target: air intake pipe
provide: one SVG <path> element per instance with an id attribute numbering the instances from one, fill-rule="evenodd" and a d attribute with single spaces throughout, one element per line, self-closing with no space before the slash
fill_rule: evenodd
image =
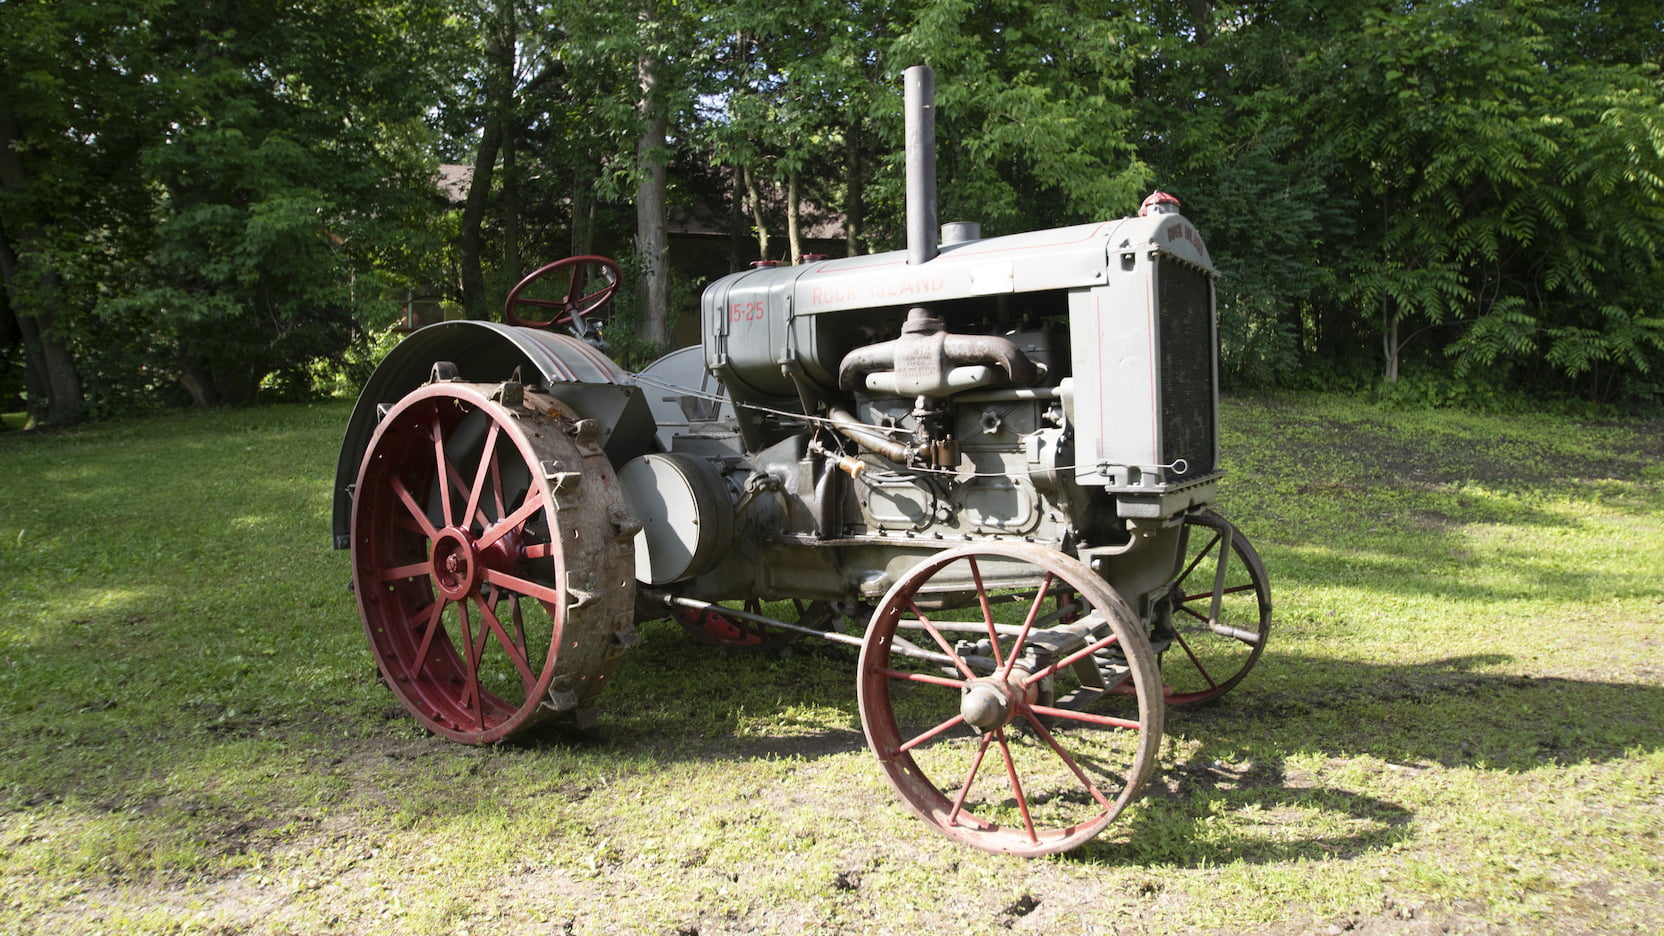
<path id="1" fill-rule="evenodd" d="M 938 255 L 935 120 L 935 89 L 933 68 L 921 65 L 904 70 L 906 198 L 906 217 L 908 264 L 925 264 Z"/>

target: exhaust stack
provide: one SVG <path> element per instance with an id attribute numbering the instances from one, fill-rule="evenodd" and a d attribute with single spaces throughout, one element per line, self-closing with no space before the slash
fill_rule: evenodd
<path id="1" fill-rule="evenodd" d="M 904 77 L 907 251 L 909 265 L 926 263 L 938 255 L 935 117 L 935 86 L 933 68 L 921 65 L 905 69 Z"/>

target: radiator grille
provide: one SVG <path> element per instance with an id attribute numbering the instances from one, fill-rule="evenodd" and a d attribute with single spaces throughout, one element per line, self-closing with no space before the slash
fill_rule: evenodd
<path id="1" fill-rule="evenodd" d="M 1167 474 L 1168 481 L 1179 481 L 1212 472 L 1215 467 L 1214 344 L 1211 309 L 1211 285 L 1205 273 L 1187 265 L 1170 261 L 1157 264 L 1157 285 L 1160 369 L 1159 373 L 1161 445 L 1161 460 L 1168 465 L 1182 458 L 1186 464 L 1184 472 Z"/>

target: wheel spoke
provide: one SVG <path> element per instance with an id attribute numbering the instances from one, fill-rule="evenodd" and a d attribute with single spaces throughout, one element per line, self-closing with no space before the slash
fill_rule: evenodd
<path id="1" fill-rule="evenodd" d="M 956 824 L 966 798 L 978 773 L 987 751 L 994 737 L 993 733 L 984 733 L 975 758 L 947 817 L 946 822 L 949 826 Z"/>
<path id="2" fill-rule="evenodd" d="M 378 574 L 379 579 L 384 582 L 429 576 L 433 574 L 432 562 L 426 559 L 415 563 L 381 569 Z"/>
<path id="3" fill-rule="evenodd" d="M 1039 705 L 1029 705 L 1024 708 L 1037 715 L 1054 717 L 1109 727 L 1141 731 L 1143 726 L 1137 721 L 1085 712 Z"/>
<path id="4" fill-rule="evenodd" d="M 975 675 L 966 664 L 948 643 L 940 632 L 935 626 L 914 603 L 910 602 L 910 607 L 916 617 L 957 669 L 968 679 L 974 679 Z"/>
<path id="5" fill-rule="evenodd" d="M 462 702 L 463 709 L 473 715 L 476 727 L 484 727 L 484 722 L 479 681 L 479 656 L 478 647 L 475 643 L 466 604 L 457 601 L 456 606 L 466 653 Z"/>
<path id="6" fill-rule="evenodd" d="M 565 307 L 563 301 L 516 297 L 515 302 L 516 305 L 524 305 L 560 309 Z"/>
<path id="7" fill-rule="evenodd" d="M 1210 604 L 1213 599 L 1212 591 L 1202 591 L 1193 595 L 1180 595 L 1181 605 L 1178 605 L 1178 610 L 1182 611 L 1199 621 L 1208 621 L 1208 616 L 1204 615 L 1190 606 L 1191 601 L 1195 601 L 1199 598 L 1206 598 Z M 1234 585 L 1229 588 L 1221 588 L 1220 595 L 1239 595 L 1245 591 L 1258 591 L 1258 586 L 1251 582 L 1246 585 Z"/>
<path id="8" fill-rule="evenodd" d="M 929 740 L 936 737 L 958 725 L 965 723 L 962 715 L 957 714 L 949 719 L 906 742 L 898 746 L 897 753 L 906 752 Z"/>
<path id="9" fill-rule="evenodd" d="M 543 601 L 557 608 L 562 607 L 562 597 L 559 591 L 554 587 L 488 568 L 484 573 L 485 580 L 495 586 L 529 597 Z"/>
<path id="10" fill-rule="evenodd" d="M 522 647 L 528 647 L 520 595 L 513 593 L 509 593 L 509 598 L 511 610 L 511 618 L 515 629 L 516 643 Z"/>
<path id="11" fill-rule="evenodd" d="M 447 480 L 457 493 L 468 496 L 470 489 L 461 472 L 448 457 L 445 462 L 445 472 Z M 478 521 L 482 529 L 489 524 L 489 519 L 470 502 L 468 509 L 457 521 L 458 526 L 464 526 L 473 521 Z"/>
<path id="12" fill-rule="evenodd" d="M 970 556 L 967 560 L 987 628 L 996 669 L 1003 669 L 998 636 L 988 595 L 982 580 L 979 567 L 974 556 Z"/>
<path id="13" fill-rule="evenodd" d="M 577 301 L 580 297 L 581 277 L 583 270 L 583 264 L 578 264 L 573 266 L 569 283 L 569 287 L 562 301 L 563 307 L 567 312 L 576 306 Z"/>
<path id="14" fill-rule="evenodd" d="M 449 526 L 453 521 L 450 485 L 450 476 L 452 469 L 444 450 L 444 437 L 439 415 L 436 411 L 432 417 L 430 433 L 434 447 L 436 470 L 439 476 L 439 489 L 441 500 L 441 526 Z"/>
<path id="15" fill-rule="evenodd" d="M 1222 535 L 1216 532 L 1206 546 L 1198 550 L 1196 555 L 1184 569 L 1181 573 L 1175 576 L 1174 582 L 1176 586 L 1184 582 L 1200 563 L 1210 555 L 1213 547 L 1218 544 Z"/>
<path id="16" fill-rule="evenodd" d="M 1026 796 L 1023 791 L 1003 728 L 998 728 L 994 733 L 1001 750 L 1014 796 L 1023 819 L 1025 828 L 1030 842 L 1037 844 L 1039 840 L 1036 831 Z"/>
<path id="17" fill-rule="evenodd" d="M 1089 656 L 1117 642 L 1118 638 L 1115 634 L 1111 634 L 1047 666 L 1025 678 L 1021 683 L 1025 686 L 1031 686 Z"/>
<path id="18" fill-rule="evenodd" d="M 492 421 L 483 446 L 479 464 L 474 481 L 468 492 L 468 499 L 464 514 L 468 518 L 474 517 L 479 510 L 479 501 L 488 477 L 494 473 L 493 469 L 497 463 L 496 446 L 500 431 L 498 423 Z M 482 530 L 489 524 L 482 512 L 479 516 Z"/>
<path id="19" fill-rule="evenodd" d="M 1038 718 L 1030 711 L 1024 711 L 1025 718 L 1035 732 L 1052 750 L 1070 770 L 1092 797 L 1101 805 L 1107 809 L 1111 807 L 1110 801 L 1096 786 Z"/>
<path id="20" fill-rule="evenodd" d="M 1224 588 L 1218 592 L 1222 595 L 1255 591 L 1256 587 L 1252 582 Z M 1189 603 L 1204 598 L 1211 599 L 1213 592 L 1186 594 L 1180 596 L 1180 601 Z"/>
<path id="21" fill-rule="evenodd" d="M 447 602 L 442 599 L 432 602 L 431 611 L 427 616 L 420 643 L 414 662 L 414 675 L 419 675 L 426 666 L 431 648 L 435 635 L 443 631 L 442 613 Z"/>
<path id="22" fill-rule="evenodd" d="M 520 632 L 518 641 L 507 633 L 500 620 L 479 595 L 474 598 L 485 626 L 481 630 L 482 642 L 487 629 L 497 640 L 520 674 L 524 689 L 528 694 L 535 689 L 538 679 L 531 671 L 527 650 L 523 643 L 524 639 L 523 631 Z"/>
<path id="23" fill-rule="evenodd" d="M 544 507 L 543 499 L 535 486 L 528 489 L 522 504 L 510 515 L 484 532 L 474 545 L 477 550 L 485 550 L 511 531 L 521 528 L 536 512 Z"/>
<path id="24" fill-rule="evenodd" d="M 1194 667 L 1211 688 L 1217 688 L 1217 683 L 1208 671 L 1206 667 L 1191 648 L 1189 643 L 1178 629 L 1174 629 L 1173 634 L 1174 638 L 1178 643 Z"/>
<path id="25" fill-rule="evenodd" d="M 502 518 L 507 511 L 505 503 L 501 472 L 501 459 L 494 456 L 491 460 L 491 477 L 497 518 Z"/>
<path id="26" fill-rule="evenodd" d="M 902 671 L 891 669 L 880 670 L 881 674 L 894 679 L 935 685 L 962 690 L 966 683 L 962 681 L 931 674 Z"/>
<path id="27" fill-rule="evenodd" d="M 1049 570 L 1032 603 L 1023 626 L 1009 652 L 1004 668 L 1000 674 L 1002 678 L 1009 678 L 1011 669 L 1020 656 L 1029 633 L 1033 626 L 1050 587 L 1054 580 L 1054 576 Z"/>
<path id="28" fill-rule="evenodd" d="M 1177 609 L 1203 623 L 1209 623 L 1209 619 L 1206 615 L 1199 612 L 1187 604 L 1181 604 Z"/>
<path id="29" fill-rule="evenodd" d="M 401 479 L 395 476 L 389 479 L 389 483 L 398 498 L 409 512 L 409 516 L 414 519 L 421 531 L 430 541 L 437 539 L 439 535 L 438 531 L 427 518 L 425 512 L 416 502 L 413 496 Z"/>

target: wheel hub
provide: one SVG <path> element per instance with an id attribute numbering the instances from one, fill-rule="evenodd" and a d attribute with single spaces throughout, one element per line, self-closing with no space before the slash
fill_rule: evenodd
<path id="1" fill-rule="evenodd" d="M 472 538 L 467 532 L 453 528 L 447 528 L 435 539 L 432 549 L 432 560 L 435 582 L 439 591 L 448 600 L 458 600 L 475 592 L 480 584 L 483 568 Z"/>
<path id="2" fill-rule="evenodd" d="M 1018 701 L 1026 699 L 1032 692 L 1020 683 L 1022 672 L 1014 671 L 1009 678 L 985 677 L 970 681 L 962 691 L 960 713 L 965 722 L 980 731 L 989 732 L 1010 723 L 1018 712 Z"/>

